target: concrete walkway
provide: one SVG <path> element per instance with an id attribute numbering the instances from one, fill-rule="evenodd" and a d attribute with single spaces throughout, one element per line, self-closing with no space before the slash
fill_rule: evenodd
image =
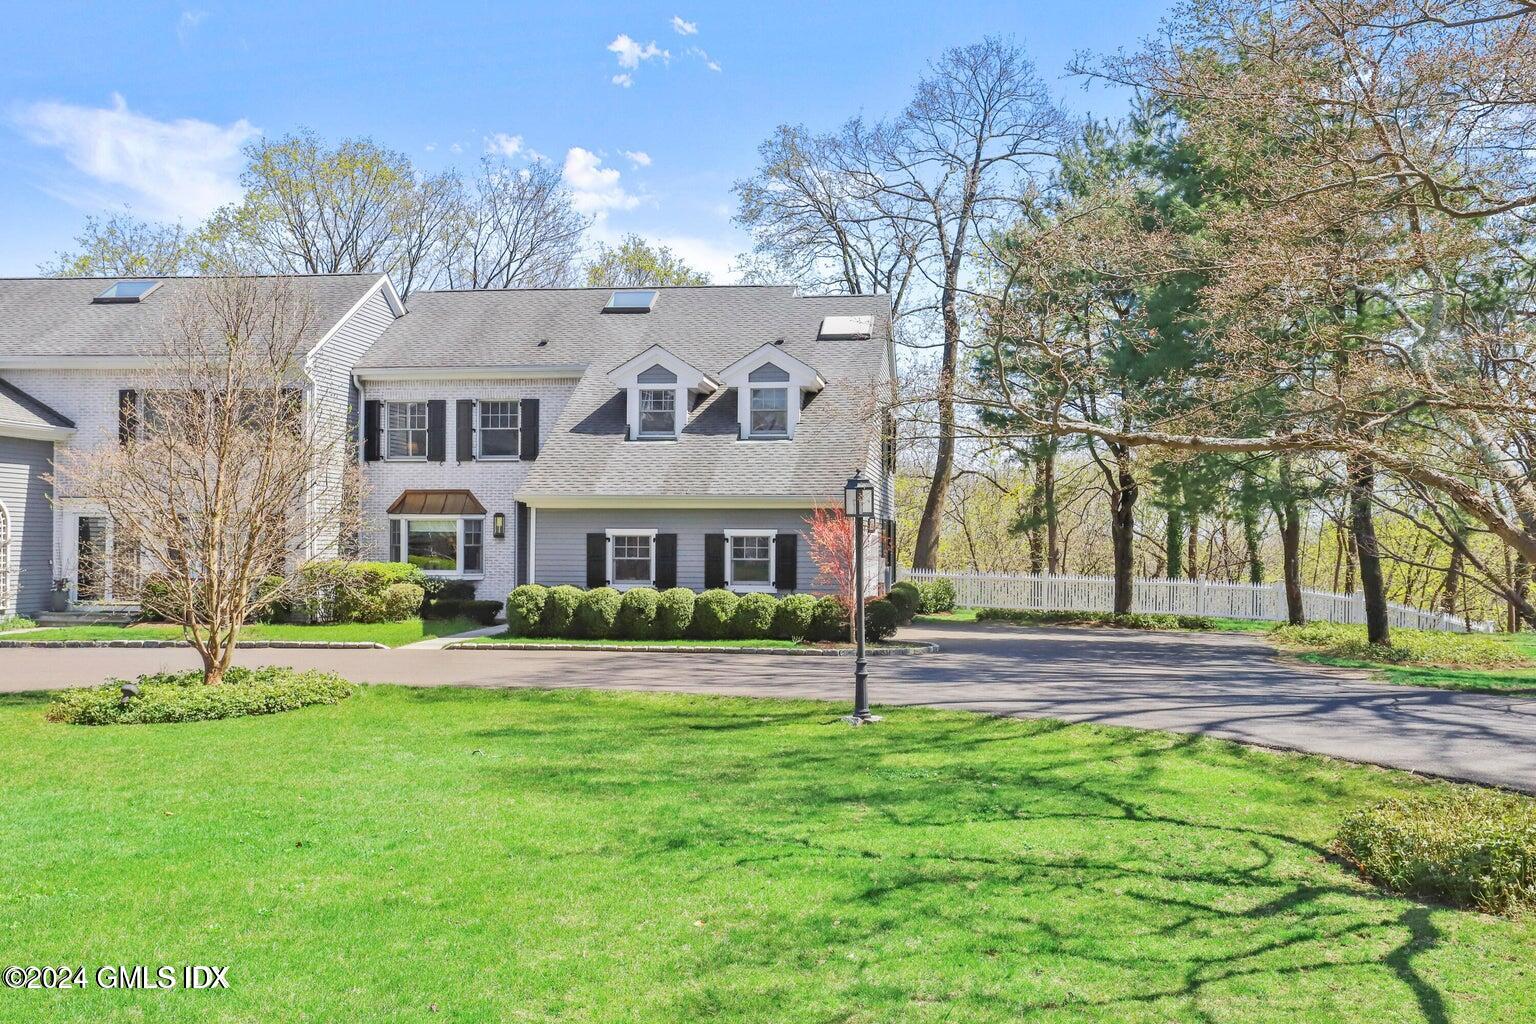
<path id="1" fill-rule="evenodd" d="M 938 641 L 942 654 L 871 661 L 871 697 L 876 704 L 913 705 L 1204 734 L 1269 746 L 1294 749 L 1536 792 L 1536 699 L 1486 696 L 1373 683 L 1366 674 L 1300 666 L 1278 659 L 1265 642 L 1248 636 L 956 625 L 903 630 L 903 638 Z M 284 664 L 333 670 L 357 681 L 436 685 L 582 687 L 849 700 L 852 666 L 849 660 L 737 655 L 514 651 L 450 651 L 403 648 L 391 651 L 243 650 L 236 656 L 240 664 Z M 196 665 L 193 653 L 183 649 L 109 650 L 0 650 L 0 693 L 97 683 L 109 678 Z"/>

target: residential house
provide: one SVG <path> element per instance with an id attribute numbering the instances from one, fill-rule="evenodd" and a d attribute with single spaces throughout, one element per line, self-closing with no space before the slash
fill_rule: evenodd
<path id="1" fill-rule="evenodd" d="M 823 589 L 806 536 L 813 507 L 839 504 L 846 479 L 860 469 L 876 482 L 880 522 L 871 534 L 871 579 L 890 578 L 894 540 L 889 403 L 893 361 L 888 300 L 882 296 L 806 296 L 789 287 L 732 286 L 627 290 L 555 289 L 416 293 L 404 304 L 383 276 L 295 277 L 316 308 L 315 326 L 306 339 L 304 397 L 311 414 L 352 418 L 367 489 L 362 557 L 415 562 L 434 576 L 471 582 L 480 597 L 501 600 L 517 583 L 710 588 L 773 592 Z M 127 597 L 114 589 L 120 574 L 81 553 L 113 553 L 112 526 L 85 495 L 50 494 L 45 478 L 57 445 L 117 444 L 132 422 L 135 378 L 189 279 L 133 281 L 40 279 L 0 283 L 0 613 L 41 608 L 53 577 L 65 578 L 73 604 L 93 605 Z"/>

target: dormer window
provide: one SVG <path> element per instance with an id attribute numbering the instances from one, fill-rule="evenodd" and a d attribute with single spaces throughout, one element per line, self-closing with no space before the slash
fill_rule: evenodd
<path id="1" fill-rule="evenodd" d="M 727 368 L 720 376 L 724 384 L 735 387 L 738 395 L 738 435 L 741 440 L 791 440 L 795 434 L 803 403 L 803 395 L 820 391 L 826 384 L 813 368 L 776 345 L 764 345 Z"/>
<path id="2" fill-rule="evenodd" d="M 689 412 L 696 403 L 691 400 L 718 390 L 718 384 L 699 370 L 660 346 L 655 345 L 612 370 L 609 378 L 625 392 L 626 438 L 636 441 L 674 440 L 682 433 Z"/>
<path id="3" fill-rule="evenodd" d="M 603 310 L 604 313 L 647 313 L 651 311 L 658 293 L 652 289 L 625 289 L 612 292 Z"/>
<path id="4" fill-rule="evenodd" d="M 114 283 L 91 301 L 95 303 L 105 304 L 124 303 L 137 303 L 142 301 L 160 285 L 161 281 L 151 280 L 122 280 Z"/>

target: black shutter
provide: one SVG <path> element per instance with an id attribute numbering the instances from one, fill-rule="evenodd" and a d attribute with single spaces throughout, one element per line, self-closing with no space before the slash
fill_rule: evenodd
<path id="1" fill-rule="evenodd" d="M 797 561 L 798 536 L 794 533 L 778 533 L 775 539 L 775 587 L 781 591 L 792 591 L 798 586 Z"/>
<path id="2" fill-rule="evenodd" d="M 515 512 L 516 549 L 516 583 L 520 585 L 532 582 L 529 563 L 530 547 L 530 514 L 529 505 L 517 500 L 514 504 Z"/>
<path id="3" fill-rule="evenodd" d="M 444 462 L 446 457 L 446 402 L 442 400 L 430 400 L 428 404 L 428 424 L 427 461 Z"/>
<path id="4" fill-rule="evenodd" d="M 607 585 L 607 538 L 605 533 L 587 533 L 586 549 L 587 553 L 587 587 L 591 589 Z"/>
<path id="5" fill-rule="evenodd" d="M 669 589 L 677 586 L 677 534 L 658 534 L 655 539 L 655 587 L 659 590 Z"/>
<path id="6" fill-rule="evenodd" d="M 459 399 L 456 406 L 456 460 L 460 462 L 474 460 L 474 400 Z"/>
<path id="7" fill-rule="evenodd" d="M 520 435 L 520 460 L 530 461 L 537 458 L 539 447 L 539 399 L 523 399 L 520 403 L 519 421 Z"/>
<path id="8" fill-rule="evenodd" d="M 136 439 L 138 418 L 137 393 L 136 389 L 120 389 L 119 394 L 119 437 L 120 445 L 125 446 Z"/>
<path id="9" fill-rule="evenodd" d="M 724 588 L 726 584 L 725 573 L 725 553 L 726 539 L 724 534 L 705 534 L 704 584 L 706 589 Z"/>
<path id="10" fill-rule="evenodd" d="M 371 462 L 380 460 L 380 449 L 382 418 L 382 402 L 375 400 L 369 400 L 364 403 L 364 430 L 363 453 L 364 461 Z"/>

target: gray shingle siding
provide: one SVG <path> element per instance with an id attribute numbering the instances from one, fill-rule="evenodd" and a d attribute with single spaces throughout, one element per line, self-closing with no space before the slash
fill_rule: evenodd
<path id="1" fill-rule="evenodd" d="M 45 607 L 52 580 L 52 542 L 53 518 L 50 489 L 43 477 L 52 471 L 53 445 L 47 441 L 0 437 L 0 500 L 9 516 L 11 588 L 15 595 L 13 603 L 8 595 L 0 595 L 0 616 L 10 612 L 12 603 L 17 614 L 31 614 Z"/>
<path id="2" fill-rule="evenodd" d="M 677 585 L 695 590 L 704 589 L 704 536 L 730 529 L 768 529 L 797 534 L 797 592 L 826 592 L 817 579 L 818 571 L 810 556 L 808 509 L 565 509 L 537 508 L 534 533 L 535 582 L 548 586 L 564 584 L 586 586 L 586 535 L 614 529 L 648 529 L 677 534 Z"/>

